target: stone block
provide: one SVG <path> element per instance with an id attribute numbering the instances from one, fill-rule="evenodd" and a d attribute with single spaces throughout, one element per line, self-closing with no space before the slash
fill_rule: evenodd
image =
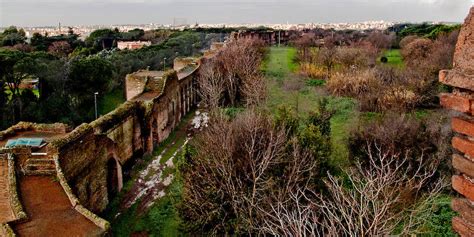
<path id="1" fill-rule="evenodd" d="M 457 137 L 453 137 L 452 142 L 452 146 L 459 151 L 469 156 L 470 157 L 474 157 L 474 142 L 464 139 L 460 137 L 456 136 Z"/>
<path id="2" fill-rule="evenodd" d="M 468 120 L 457 117 L 453 117 L 452 120 L 452 127 L 453 131 L 466 135 L 473 137 L 474 137 L 474 122 L 472 121 L 468 121 Z"/>
<path id="3" fill-rule="evenodd" d="M 447 109 L 449 109 L 465 113 L 469 113 L 471 108 L 471 102 L 470 98 L 464 96 L 445 93 L 444 93 L 440 95 L 440 101 L 441 105 Z"/>
<path id="4" fill-rule="evenodd" d="M 453 168 L 454 168 L 462 173 L 474 178 L 474 162 L 473 162 L 462 156 L 457 154 L 454 154 L 452 158 L 452 160 Z"/>
<path id="5" fill-rule="evenodd" d="M 452 201 L 451 206 L 454 211 L 458 212 L 461 217 L 467 222 L 472 223 L 474 223 L 474 207 L 470 201 L 466 199 L 462 198 L 454 198 Z"/>
<path id="6" fill-rule="evenodd" d="M 462 219 L 459 217 L 454 217 L 452 221 L 452 226 L 453 228 L 460 236 L 465 237 L 474 237 L 474 226 L 466 222 Z"/>
<path id="7" fill-rule="evenodd" d="M 474 200 L 474 185 L 473 183 L 462 176 L 458 175 L 454 175 L 452 178 L 452 185 L 453 189 L 467 198 L 472 201 Z"/>

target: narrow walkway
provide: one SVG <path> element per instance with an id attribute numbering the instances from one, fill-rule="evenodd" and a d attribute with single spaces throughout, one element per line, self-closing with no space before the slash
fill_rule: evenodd
<path id="1" fill-rule="evenodd" d="M 11 205 L 9 194 L 9 190 L 8 169 L 8 161 L 6 155 L 2 154 L 0 154 L 0 223 L 5 223 L 11 221 L 15 219 Z"/>
<path id="2" fill-rule="evenodd" d="M 13 226 L 14 231 L 20 236 L 53 236 L 57 237 L 95 236 L 99 235 L 102 231 L 97 226 L 79 213 L 72 207 L 67 196 L 58 182 L 53 180 L 53 176 L 25 176 L 19 181 L 20 185 L 20 194 L 22 198 L 22 202 L 27 213 L 29 221 L 19 224 Z"/>

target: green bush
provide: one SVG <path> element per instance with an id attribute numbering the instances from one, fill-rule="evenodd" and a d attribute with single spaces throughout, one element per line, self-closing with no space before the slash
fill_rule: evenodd
<path id="1" fill-rule="evenodd" d="M 321 79 L 309 79 L 311 80 L 307 80 L 306 83 L 307 86 L 311 86 L 316 87 L 325 85 L 326 81 Z"/>

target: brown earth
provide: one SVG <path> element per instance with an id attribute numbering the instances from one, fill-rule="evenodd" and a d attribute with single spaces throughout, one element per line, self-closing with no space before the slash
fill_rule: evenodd
<path id="1" fill-rule="evenodd" d="M 52 177 L 44 176 L 27 176 L 20 179 L 20 191 L 24 207 L 29 219 L 27 222 L 13 225 L 14 231 L 20 236 L 53 236 L 58 237 L 62 236 L 66 237 L 79 236 L 98 236 L 102 231 L 94 224 L 75 210 L 73 208 L 68 198 L 58 182 L 54 181 Z"/>
<path id="2" fill-rule="evenodd" d="M 8 162 L 6 158 L 7 157 L 0 157 L 0 223 L 6 223 L 6 222 L 14 220 L 15 218 L 10 202 L 9 191 L 8 169 Z"/>

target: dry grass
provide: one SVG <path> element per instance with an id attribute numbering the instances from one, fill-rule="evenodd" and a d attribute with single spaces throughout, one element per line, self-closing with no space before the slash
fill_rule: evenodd
<path id="1" fill-rule="evenodd" d="M 321 79 L 325 78 L 327 71 L 322 67 L 314 64 L 303 62 L 300 65 L 299 70 L 300 74 L 304 76 L 317 79 Z"/>
<path id="2" fill-rule="evenodd" d="M 388 110 L 405 111 L 412 110 L 426 98 L 424 97 L 429 97 L 431 92 L 425 88 L 428 84 L 416 77 L 412 77 L 395 69 L 378 68 L 354 71 L 339 72 L 335 74 L 328 80 L 327 85 L 328 90 L 333 94 L 339 96 L 346 96 L 355 98 L 359 100 L 361 111 L 366 111 L 379 112 Z M 429 94 L 424 96 L 424 92 Z"/>

